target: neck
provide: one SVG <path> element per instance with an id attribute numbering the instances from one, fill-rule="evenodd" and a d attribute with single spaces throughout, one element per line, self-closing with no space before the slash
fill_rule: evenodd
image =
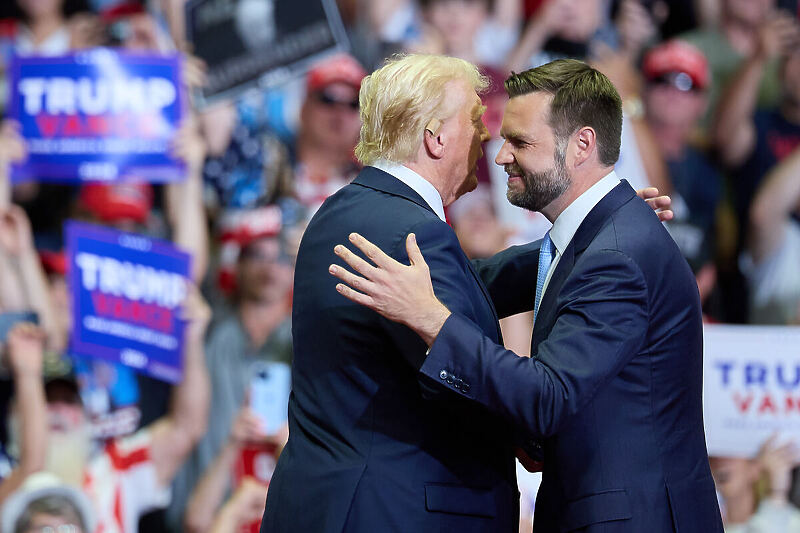
<path id="1" fill-rule="evenodd" d="M 28 27 L 32 36 L 34 44 L 38 45 L 45 41 L 61 27 L 63 23 L 62 17 L 58 13 L 42 17 L 28 23 Z"/>
<path id="2" fill-rule="evenodd" d="M 337 148 L 333 148 L 316 143 L 302 134 L 298 140 L 297 153 L 298 161 L 304 165 L 309 176 L 324 176 L 326 177 L 343 173 L 343 169 L 348 165 L 351 159 L 350 155 Z"/>
<path id="3" fill-rule="evenodd" d="M 412 162 L 401 163 L 421 176 L 427 181 L 432 184 L 439 194 L 442 200 L 443 206 L 447 206 L 455 200 L 457 195 L 453 194 L 444 194 L 448 192 L 445 183 L 446 183 L 435 165 L 427 164 L 425 162 L 416 161 Z"/>
<path id="4" fill-rule="evenodd" d="M 284 301 L 280 300 L 272 301 L 245 300 L 240 304 L 239 311 L 242 325 L 250 340 L 252 345 L 256 348 L 262 346 L 274 329 L 283 321 L 286 316 L 287 307 Z"/>
<path id="5" fill-rule="evenodd" d="M 755 497 L 751 491 L 745 490 L 739 495 L 725 499 L 725 506 L 726 512 L 725 521 L 726 525 L 742 524 L 747 522 L 752 516 L 755 511 Z"/>
<path id="6" fill-rule="evenodd" d="M 572 182 L 567 190 L 558 198 L 540 211 L 553 224 L 561 213 L 579 197 L 595 184 L 612 171 L 614 167 L 610 167 L 603 167 L 589 170 L 581 175 L 573 175 Z"/>

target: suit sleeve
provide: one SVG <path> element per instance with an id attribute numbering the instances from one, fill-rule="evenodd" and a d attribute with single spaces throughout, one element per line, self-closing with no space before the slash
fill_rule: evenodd
<path id="1" fill-rule="evenodd" d="M 439 379 L 439 374 L 448 371 L 469 385 L 453 392 L 479 403 L 534 438 L 546 438 L 556 433 L 562 424 L 585 407 L 599 389 L 622 369 L 637 353 L 644 341 L 648 324 L 648 296 L 646 282 L 640 269 L 629 257 L 615 250 L 605 250 L 580 258 L 557 298 L 556 319 L 549 335 L 531 358 L 521 357 L 488 340 L 475 325 L 462 315 L 455 313 L 448 318 L 420 371 L 431 379 Z"/>
<path id="2" fill-rule="evenodd" d="M 487 288 L 499 317 L 503 318 L 524 312 L 533 310 L 536 286 L 536 276 L 538 268 L 538 259 L 541 240 L 524 245 L 511 247 L 489 258 L 472 261 L 473 266 Z"/>
<path id="3" fill-rule="evenodd" d="M 405 241 L 409 232 L 415 233 L 417 242 L 428 266 L 435 294 L 448 308 L 474 322 L 475 316 L 472 304 L 464 288 L 475 283 L 474 278 L 468 277 L 458 259 L 463 254 L 456 236 L 448 225 L 437 219 L 424 221 L 402 232 L 389 254 L 394 259 L 406 265 L 409 261 L 407 254 Z M 403 356 L 417 371 L 422 365 L 426 356 L 427 346 L 418 335 L 405 326 L 383 319 L 384 326 L 391 337 L 395 346 L 403 347 Z"/>

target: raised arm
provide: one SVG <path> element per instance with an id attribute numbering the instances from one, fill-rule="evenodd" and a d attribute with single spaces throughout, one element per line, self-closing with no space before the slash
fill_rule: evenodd
<path id="1" fill-rule="evenodd" d="M 793 213 L 800 213 L 800 148 L 797 148 L 770 172 L 756 195 L 750 210 L 750 232 L 748 248 L 757 264 L 767 258 L 779 248 L 784 239 L 786 230 Z"/>
<path id="2" fill-rule="evenodd" d="M 153 423 L 151 429 L 152 434 L 151 457 L 156 469 L 156 475 L 161 486 L 168 485 L 196 443 L 206 431 L 210 393 L 210 388 L 204 354 L 204 336 L 211 312 L 196 287 L 191 287 L 185 308 L 187 322 L 184 350 L 184 372 L 183 381 L 173 389 L 169 413 Z"/>
<path id="3" fill-rule="evenodd" d="M 733 168 L 743 163 L 751 154 L 756 142 L 756 134 L 753 118 L 755 112 L 759 90 L 766 65 L 798 43 L 798 26 L 793 17 L 786 14 L 779 14 L 763 23 L 759 30 L 758 44 L 753 54 L 745 60 L 729 84 L 715 112 L 712 130 L 712 141 L 724 164 Z"/>
<path id="4" fill-rule="evenodd" d="M 194 117 L 189 117 L 182 125 L 176 134 L 173 144 L 173 155 L 185 162 L 187 174 L 185 181 L 166 185 L 166 206 L 167 216 L 172 232 L 172 239 L 174 243 L 192 255 L 192 280 L 196 283 L 201 283 L 206 271 L 208 262 L 208 232 L 203 200 L 203 188 L 202 171 L 206 153 L 206 144 L 198 129 L 198 123 Z"/>
<path id="5" fill-rule="evenodd" d="M 647 289 L 643 274 L 632 260 L 620 252 L 607 250 L 581 260 L 559 293 L 555 323 L 547 339 L 539 345 L 536 357 L 521 357 L 490 340 L 473 322 L 450 310 L 434 296 L 428 279 L 424 259 L 410 236 L 408 244 L 411 265 L 405 266 L 395 262 L 359 235 L 352 241 L 377 265 L 370 270 L 352 261 L 351 253 L 337 249 L 337 254 L 367 279 L 362 278 L 336 267 L 331 272 L 346 283 L 337 285 L 337 290 L 347 297 L 409 327 L 431 347 L 419 372 L 466 399 L 478 402 L 533 438 L 548 437 L 592 399 L 599 385 L 612 376 L 638 352 L 647 329 Z"/>
<path id="6" fill-rule="evenodd" d="M 44 333 L 33 324 L 18 324 L 9 333 L 6 345 L 6 351 L 14 382 L 16 414 L 20 425 L 20 442 L 19 463 L 9 476 L 0 483 L 0 504 L 10 494 L 15 491 L 29 475 L 44 468 L 48 444 L 48 420 L 42 372 Z"/>

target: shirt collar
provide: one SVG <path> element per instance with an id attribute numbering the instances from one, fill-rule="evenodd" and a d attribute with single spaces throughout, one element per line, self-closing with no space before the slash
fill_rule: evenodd
<path id="1" fill-rule="evenodd" d="M 420 195 L 442 221 L 446 221 L 442 199 L 438 191 L 431 183 L 416 172 L 405 166 L 385 160 L 380 160 L 370 165 L 393 176 L 407 185 Z"/>
<path id="2" fill-rule="evenodd" d="M 572 239 L 585 218 L 602 198 L 618 185 L 620 180 L 613 170 L 593 185 L 569 205 L 556 219 L 550 232 L 551 239 L 559 254 L 563 254 Z"/>

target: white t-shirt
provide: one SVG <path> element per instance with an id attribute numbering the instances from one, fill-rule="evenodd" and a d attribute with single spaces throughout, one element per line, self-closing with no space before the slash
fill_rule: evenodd
<path id="1" fill-rule="evenodd" d="M 150 458 L 151 434 L 147 429 L 142 429 L 131 436 L 110 440 L 101 453 L 90 461 L 85 472 L 83 489 L 93 504 L 97 520 L 97 528 L 94 533 L 137 533 L 139 520 L 142 515 L 152 510 L 165 507 L 171 502 L 171 488 L 159 485 L 154 464 Z"/>
<path id="2" fill-rule="evenodd" d="M 753 323 L 782 325 L 796 322 L 800 313 L 800 224 L 791 219 L 787 224 L 783 241 L 776 251 L 758 264 L 754 264 L 748 254 L 743 257 L 743 269 L 750 283 L 750 319 Z"/>

